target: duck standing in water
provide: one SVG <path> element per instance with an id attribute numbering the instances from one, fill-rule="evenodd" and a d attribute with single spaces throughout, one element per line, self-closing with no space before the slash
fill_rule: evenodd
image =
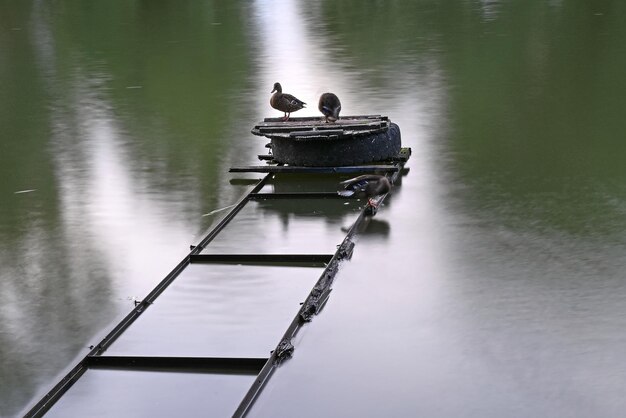
<path id="1" fill-rule="evenodd" d="M 337 191 L 339 195 L 347 197 L 357 194 L 368 198 L 368 206 L 377 209 L 378 205 L 373 199 L 378 196 L 388 193 L 391 189 L 391 183 L 387 177 L 379 175 L 362 175 L 339 183 L 343 188 L 344 190 Z"/>
<path id="2" fill-rule="evenodd" d="M 328 93 L 323 93 L 320 97 L 318 107 L 321 113 L 325 116 L 326 122 L 334 122 L 339 119 L 339 113 L 341 110 L 341 103 L 339 99 L 335 94 L 327 92 Z"/>
<path id="3" fill-rule="evenodd" d="M 273 89 L 271 93 L 274 93 L 270 100 L 270 105 L 274 108 L 285 113 L 284 117 L 284 121 L 288 120 L 291 112 L 294 112 L 301 109 L 305 107 L 306 103 L 298 99 L 294 96 L 286 93 L 282 93 L 282 88 L 280 83 L 276 82 Z"/>

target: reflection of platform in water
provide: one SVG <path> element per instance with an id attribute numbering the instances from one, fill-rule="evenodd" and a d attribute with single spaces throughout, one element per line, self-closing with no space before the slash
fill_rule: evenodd
<path id="1" fill-rule="evenodd" d="M 145 298 L 51 390 L 25 416 L 103 416 L 174 415 L 191 407 L 195 410 L 204 410 L 211 416 L 243 416 L 248 412 L 275 368 L 294 352 L 293 339 L 299 329 L 319 312 L 327 300 L 340 262 L 351 257 L 354 233 L 370 233 L 388 237 L 389 224 L 368 217 L 368 207 L 358 200 L 339 197 L 336 192 L 337 183 L 352 175 L 376 172 L 387 175 L 396 185 L 411 149 L 403 149 L 393 160 L 378 164 L 349 167 L 308 167 L 262 166 L 268 174 L 255 185 Z M 230 170 L 242 172 L 256 172 L 258 166 Z M 351 222 L 352 226 L 346 230 L 343 225 Z M 372 228 L 364 229 L 369 221 Z"/>

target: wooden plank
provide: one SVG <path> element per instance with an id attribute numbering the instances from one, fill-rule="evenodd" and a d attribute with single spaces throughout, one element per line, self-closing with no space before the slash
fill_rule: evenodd
<path id="1" fill-rule="evenodd" d="M 280 118 L 269 118 L 255 125 L 251 131 L 254 135 L 272 137 L 284 137 L 309 136 L 314 137 L 345 136 L 369 133 L 375 133 L 389 129 L 390 122 L 387 117 L 376 115 L 365 115 L 363 116 L 357 116 L 343 117 L 331 124 L 321 117 L 314 117 L 292 118 L 288 121 L 285 121 Z M 304 134 L 297 134 L 302 131 Z"/>
<path id="2" fill-rule="evenodd" d="M 304 124 L 294 125 L 286 123 L 281 125 L 256 125 L 252 130 L 253 134 L 261 135 L 290 132 L 313 131 L 323 132 L 337 130 L 365 131 L 366 130 L 378 130 L 387 129 L 390 124 L 386 122 L 370 122 L 372 123 L 350 124 L 341 123 L 317 124 Z"/>
<path id="3" fill-rule="evenodd" d="M 377 120 L 355 121 L 348 121 L 326 122 L 323 120 L 315 120 L 317 121 L 297 122 L 289 122 L 291 121 L 272 123 L 260 123 L 254 126 L 262 130 L 273 129 L 280 129 L 284 130 L 289 129 L 298 129 L 314 127 L 318 129 L 333 129 L 339 126 L 341 127 L 352 128 L 378 126 L 385 126 L 390 123 L 387 121 Z"/>
<path id="4" fill-rule="evenodd" d="M 274 118 L 264 118 L 263 122 L 281 122 L 279 123 L 301 122 L 318 121 L 322 119 L 322 116 L 310 117 L 290 117 L 289 121 L 284 121 L 282 117 Z M 388 116 L 376 115 L 352 115 L 348 116 L 341 116 L 338 121 L 351 120 L 360 120 L 375 119 L 388 120 Z"/>
<path id="5" fill-rule="evenodd" d="M 321 137 L 336 136 L 340 136 L 344 135 L 345 130 L 341 129 L 335 129 L 331 130 L 313 130 L 289 132 L 289 137 Z"/>

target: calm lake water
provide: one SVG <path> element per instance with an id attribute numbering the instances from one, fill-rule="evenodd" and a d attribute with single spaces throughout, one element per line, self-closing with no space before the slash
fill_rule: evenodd
<path id="1" fill-rule="evenodd" d="M 626 94 L 626 3 L 619 1 L 375 1 L 228 1 L 10 1 L 3 1 L 0 25 L 0 416 L 18 416 L 46 391 L 172 269 L 223 213 L 207 214 L 236 202 L 248 188 L 230 183 L 229 166 L 256 164 L 266 141 L 250 134 L 250 128 L 264 117 L 281 115 L 268 106 L 274 81 L 310 105 L 296 116 L 317 115 L 316 98 L 331 90 L 341 98 L 344 114 L 386 114 L 401 127 L 403 144 L 413 149 L 409 172 L 358 240 L 353 260 L 343 265 L 325 310 L 297 336 L 295 358 L 276 371 L 250 416 L 429 416 L 518 416 L 619 417 L 626 408 L 626 153 L 624 105 Z M 230 300 L 217 284 L 210 289 L 210 300 Z M 351 223 L 342 217 L 327 224 L 335 230 Z M 194 409 L 182 412 L 184 416 L 204 415 Z M 268 283 L 250 283 L 263 293 Z M 311 223 L 311 236 L 324 235 Z"/>

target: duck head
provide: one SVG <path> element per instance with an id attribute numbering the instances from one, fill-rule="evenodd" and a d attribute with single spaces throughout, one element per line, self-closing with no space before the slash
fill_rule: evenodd
<path id="1" fill-rule="evenodd" d="M 282 93 L 282 88 L 280 84 L 281 83 L 276 82 L 275 84 L 274 82 L 273 90 L 270 92 L 273 93 L 275 92 Z"/>

